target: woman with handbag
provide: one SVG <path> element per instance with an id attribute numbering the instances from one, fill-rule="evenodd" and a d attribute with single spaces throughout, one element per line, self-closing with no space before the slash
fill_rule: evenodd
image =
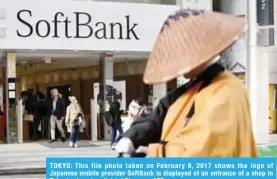
<path id="1" fill-rule="evenodd" d="M 83 129 L 85 126 L 84 116 L 80 105 L 77 100 L 76 97 L 70 95 L 69 100 L 72 103 L 67 107 L 66 114 L 65 123 L 67 127 L 67 130 L 70 134 L 70 139 L 69 146 L 72 147 L 78 147 L 78 145 L 76 143 L 78 131 L 83 132 Z"/>

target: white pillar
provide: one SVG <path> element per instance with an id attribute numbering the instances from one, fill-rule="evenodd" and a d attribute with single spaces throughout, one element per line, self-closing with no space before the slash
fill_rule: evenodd
<path id="1" fill-rule="evenodd" d="M 21 99 L 17 101 L 17 112 L 16 110 L 17 114 L 17 121 L 18 137 L 18 143 L 23 143 L 23 110 L 24 112 L 23 105 L 23 100 Z"/>
<path id="2" fill-rule="evenodd" d="M 154 84 L 153 87 L 153 100 L 152 105 L 153 103 L 153 108 L 155 108 L 158 104 L 160 100 L 161 99 L 166 95 L 167 91 L 167 84 L 165 83 L 161 83 L 159 84 Z"/>
<path id="3" fill-rule="evenodd" d="M 101 54 L 101 58 L 100 59 L 102 66 L 103 69 L 101 74 L 99 75 L 103 75 L 102 78 L 101 83 L 103 86 L 104 87 L 99 90 L 103 90 L 103 94 L 106 94 L 107 85 L 113 86 L 113 75 L 114 77 L 113 70 L 113 64 L 114 58 L 112 53 L 103 53 L 105 54 Z M 105 121 L 104 122 L 104 140 L 110 140 L 112 131 L 111 132 L 111 127 L 107 125 Z M 107 97 L 108 96 L 104 95 L 104 105 L 102 110 L 99 111 L 103 112 L 108 111 L 110 106 L 108 100 L 112 100 L 105 97 Z"/>
<path id="4" fill-rule="evenodd" d="M 18 141 L 17 121 L 16 112 L 16 53 L 12 53 L 8 52 L 6 54 L 6 81 L 5 85 L 6 97 L 6 107 L 7 111 L 6 113 L 7 133 L 7 142 L 10 143 L 17 143 Z"/>
<path id="5" fill-rule="evenodd" d="M 97 114 L 99 111 L 98 112 L 96 108 L 99 107 L 98 104 L 94 104 L 97 103 L 97 99 L 91 99 L 90 101 L 91 117 L 91 140 L 93 141 L 97 141 L 98 139 L 97 140 L 98 133 L 97 128 L 98 130 L 97 124 L 98 126 L 97 121 Z"/>
<path id="6" fill-rule="evenodd" d="M 269 143 L 269 136 L 268 105 L 268 83 L 269 79 L 268 60 L 268 53 L 266 49 L 261 47 L 257 47 L 257 16 L 256 12 L 257 6 L 256 1 L 247 0 L 247 12 L 249 28 L 248 33 L 247 63 L 247 85 L 249 89 L 251 113 L 253 129 L 255 138 L 257 143 Z"/>
<path id="7" fill-rule="evenodd" d="M 106 85 L 114 86 L 113 85 L 113 75 L 114 77 L 113 70 L 113 60 L 114 58 L 112 53 L 104 53 L 103 55 L 102 53 L 100 60 L 102 65 L 103 71 L 102 69 L 102 74 L 99 75 L 103 75 L 100 83 L 105 86 L 104 87 L 103 89 L 105 93 L 106 91 Z M 105 109 L 106 111 L 109 106 L 108 102 L 105 103 L 105 104 Z M 106 97 L 106 95 L 104 95 L 104 101 L 108 101 L 107 100 Z"/>

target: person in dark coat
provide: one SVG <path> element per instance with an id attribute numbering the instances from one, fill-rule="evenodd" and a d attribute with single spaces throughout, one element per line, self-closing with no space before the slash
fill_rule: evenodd
<path id="1" fill-rule="evenodd" d="M 30 109 L 29 113 L 33 115 L 34 116 L 34 120 L 32 128 L 31 140 L 37 140 L 39 139 L 38 134 L 38 128 L 40 124 L 41 119 L 40 110 L 39 102 L 39 98 L 34 90 L 30 96 L 29 101 Z"/>
<path id="2" fill-rule="evenodd" d="M 29 91 L 23 91 L 21 94 L 21 98 L 23 99 L 23 103 L 25 106 L 25 114 L 33 115 L 33 121 L 28 122 L 28 126 L 29 138 L 31 140 L 38 140 L 38 127 L 40 123 L 40 118 L 39 107 L 38 105 L 39 101 L 38 96 L 37 96 L 35 91 L 31 91 L 31 90 Z"/>
<path id="3" fill-rule="evenodd" d="M 112 130 L 111 143 L 112 149 L 114 149 L 116 140 L 117 132 L 118 131 L 121 136 L 123 134 L 123 130 L 121 125 L 122 123 L 121 117 L 120 104 L 117 98 L 115 97 L 112 103 L 111 104 L 111 105 L 109 110 L 113 118 Z"/>
<path id="4" fill-rule="evenodd" d="M 65 142 L 65 133 L 63 127 L 63 122 L 65 118 L 65 114 L 66 108 L 63 99 L 61 98 L 57 89 L 53 89 L 51 92 L 52 96 L 51 103 L 48 105 L 50 105 L 48 109 L 49 109 L 50 122 L 51 130 L 51 138 L 50 143 L 56 142 L 55 141 L 55 133 L 56 125 L 57 123 L 57 127 L 61 135 L 61 138 L 62 142 Z"/>

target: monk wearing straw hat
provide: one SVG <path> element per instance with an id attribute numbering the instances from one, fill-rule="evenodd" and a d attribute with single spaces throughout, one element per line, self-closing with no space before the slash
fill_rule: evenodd
<path id="1" fill-rule="evenodd" d="M 253 135 L 247 91 L 241 81 L 232 74 L 226 71 L 218 62 L 219 58 L 218 55 L 233 44 L 245 29 L 246 24 L 244 18 L 213 12 L 187 9 L 179 11 L 168 17 L 161 30 L 147 64 L 143 80 L 147 84 L 163 83 L 182 75 L 191 80 L 186 84 L 167 94 L 160 102 L 152 114 L 144 118 L 138 119 L 117 143 L 116 150 L 120 153 L 131 154 L 137 152 L 144 152 L 150 157 L 257 157 L 256 146 Z"/>

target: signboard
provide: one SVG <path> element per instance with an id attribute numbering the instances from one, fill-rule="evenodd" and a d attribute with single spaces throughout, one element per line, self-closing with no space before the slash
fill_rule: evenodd
<path id="1" fill-rule="evenodd" d="M 257 0 L 257 22 L 259 26 L 265 26 L 274 25 L 274 1 L 272 0 Z M 270 46 L 274 45 L 274 28 L 270 28 L 266 29 L 260 29 L 258 33 L 257 42 L 259 46 Z"/>
<path id="2" fill-rule="evenodd" d="M 260 26 L 274 25 L 274 5 L 273 0 L 257 0 L 257 22 L 259 25 Z"/>
<path id="3" fill-rule="evenodd" d="M 0 26 L 0 49 L 29 49 L 52 50 L 78 50 L 101 51 L 136 51 L 147 52 L 151 51 L 157 36 L 167 16 L 180 8 L 176 5 L 158 5 L 105 2 L 85 1 L 27 0 L 0 0 L 1 11 Z"/>
<path id="4" fill-rule="evenodd" d="M 260 46 L 273 46 L 274 44 L 274 28 L 270 28 L 266 29 L 259 29 L 257 35 L 257 45 Z"/>

